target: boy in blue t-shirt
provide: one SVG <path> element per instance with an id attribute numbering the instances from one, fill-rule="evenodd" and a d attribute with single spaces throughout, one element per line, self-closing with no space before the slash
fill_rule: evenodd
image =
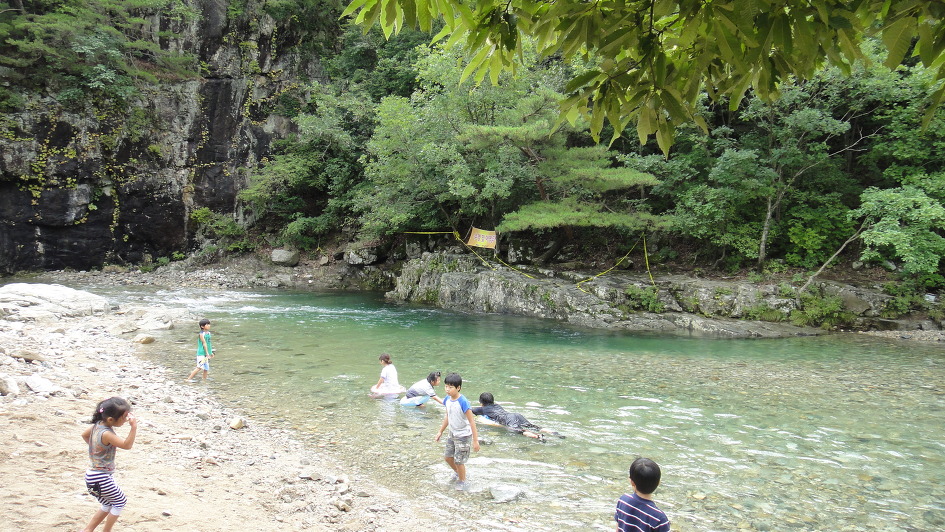
<path id="1" fill-rule="evenodd" d="M 463 491 L 468 489 L 465 465 L 470 453 L 470 447 L 477 453 L 480 448 L 477 430 L 470 403 L 460 392 L 462 385 L 462 377 L 456 373 L 450 373 L 444 378 L 446 397 L 443 403 L 446 409 L 446 414 L 434 441 L 439 441 L 446 428 L 450 427 L 450 434 L 445 445 L 444 459 L 454 472 L 454 477 L 457 481 L 456 490 Z"/>
<path id="2" fill-rule="evenodd" d="M 661 474 L 659 466 L 653 461 L 647 458 L 636 458 L 629 468 L 630 483 L 634 494 L 625 494 L 620 497 L 617 503 L 615 515 L 617 526 L 617 532 L 670 532 L 670 523 L 665 513 L 658 508 L 653 501 L 651 495 L 659 485 Z"/>

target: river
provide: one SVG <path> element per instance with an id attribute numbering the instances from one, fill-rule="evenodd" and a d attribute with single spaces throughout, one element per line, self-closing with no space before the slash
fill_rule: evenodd
<path id="1" fill-rule="evenodd" d="M 626 469 L 637 455 L 652 458 L 662 466 L 663 480 L 654 497 L 679 531 L 786 530 L 904 531 L 945 529 L 945 351 L 940 346 L 911 344 L 853 334 L 769 340 L 733 340 L 631 334 L 576 328 L 554 322 L 510 316 L 464 314 L 384 302 L 378 294 L 168 290 L 122 287 L 83 287 L 122 304 L 155 304 L 184 307 L 211 319 L 216 351 L 209 386 L 222 400 L 273 426 L 292 428 L 316 451 L 330 454 L 353 471 L 410 497 L 434 497 L 446 513 L 460 513 L 486 530 L 612 530 L 614 501 L 629 488 Z M 389 352 L 405 387 L 436 370 L 462 374 L 462 392 L 475 405 L 480 393 L 490 391 L 506 408 L 564 436 L 543 443 L 493 427 L 478 428 L 484 444 L 467 465 L 473 490 L 465 494 L 451 490 L 441 444 L 432 441 L 444 414 L 438 405 L 407 409 L 394 401 L 371 399 L 366 392 L 379 376 L 378 354 Z M 192 330 L 169 330 L 144 350 L 146 356 L 188 374 L 195 346 L 196 323 Z M 522 494 L 513 501 L 497 505 L 489 492 L 497 486 Z"/>

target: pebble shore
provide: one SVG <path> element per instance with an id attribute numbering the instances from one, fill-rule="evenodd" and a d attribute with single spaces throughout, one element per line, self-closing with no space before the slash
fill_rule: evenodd
<path id="1" fill-rule="evenodd" d="M 191 323 L 194 318 L 163 309 L 109 309 L 73 316 L 41 312 L 42 305 L 29 304 L 20 308 L 0 300 L 0 444 L 5 456 L 0 465 L 6 488 L 1 495 L 11 530 L 80 530 L 98 506 L 84 489 L 83 475 L 89 458 L 81 435 L 97 402 L 114 394 L 129 399 L 139 420 L 138 437 L 132 450 L 118 450 L 116 479 L 130 499 L 116 529 L 221 531 L 244 530 L 402 530 L 426 528 L 438 509 L 412 501 L 347 472 L 335 458 L 299 443 L 291 431 L 274 428 L 221 405 L 203 383 L 187 383 L 183 375 L 139 358 L 135 353 L 150 338 L 145 329 L 176 321 Z M 459 523 L 458 529 L 475 529 Z M 123 435 L 128 426 L 117 429 Z"/>

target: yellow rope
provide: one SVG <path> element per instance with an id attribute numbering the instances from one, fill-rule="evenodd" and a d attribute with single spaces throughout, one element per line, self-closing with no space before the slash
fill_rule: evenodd
<path id="1" fill-rule="evenodd" d="M 464 241 L 457 231 L 453 231 L 442 231 L 420 232 L 404 232 L 404 234 L 451 234 L 468 250 L 475 255 L 487 266 L 494 271 L 497 269 L 491 264 Z M 492 257 L 500 263 L 509 268 L 531 279 L 534 279 L 534 277 L 504 262 L 496 254 Z"/>
<path id="2" fill-rule="evenodd" d="M 591 294 L 586 290 L 585 290 L 580 286 L 584 283 L 595 279 L 608 273 L 614 269 L 622 263 L 632 252 L 640 241 L 640 239 L 638 239 L 627 253 L 622 257 L 610 268 L 596 275 L 589 278 L 583 280 L 577 283 L 577 288 L 586 293 Z"/>
<path id="3" fill-rule="evenodd" d="M 644 232 L 642 236 L 643 240 L 643 246 L 645 261 L 646 269 L 650 280 L 652 285 L 656 288 L 656 285 L 651 272 L 648 257 L 648 251 L 647 251 L 645 234 Z"/>
<path id="4" fill-rule="evenodd" d="M 494 258 L 499 262 L 505 266 L 531 279 L 535 279 L 536 278 L 506 263 L 499 258 L 497 254 L 492 257 Z"/>

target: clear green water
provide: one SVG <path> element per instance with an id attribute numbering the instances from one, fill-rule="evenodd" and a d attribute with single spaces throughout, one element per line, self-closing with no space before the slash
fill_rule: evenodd
<path id="1" fill-rule="evenodd" d="M 386 304 L 374 295 L 354 294 L 216 292 L 125 290 L 105 294 L 120 303 L 152 302 L 187 307 L 213 320 L 215 357 L 209 386 L 227 401 L 259 419 L 296 429 L 313 446 L 390 488 L 417 497 L 435 497 L 445 509 L 478 520 L 482 529 L 534 530 L 611 529 L 615 499 L 628 488 L 626 469 L 636 456 L 651 457 L 663 466 L 663 483 L 655 496 L 678 530 L 945 530 L 945 352 L 941 346 L 916 345 L 853 335 L 771 340 L 720 340 L 617 334 L 516 317 L 470 315 Z M 480 437 L 488 442 L 468 463 L 474 491 L 463 495 L 449 490 L 441 443 L 432 442 L 443 416 L 438 405 L 409 410 L 394 402 L 368 398 L 367 390 L 379 377 L 378 353 L 389 352 L 406 387 L 433 370 L 462 373 L 464 394 L 473 402 L 487 390 L 508 408 L 566 436 L 543 444 L 496 428 L 480 427 Z M 155 358 L 186 373 L 192 361 L 195 331 L 173 330 L 154 349 Z M 506 505 L 492 503 L 488 488 L 497 484 L 519 487 L 525 495 Z M 168 357 L 168 340 L 177 346 Z"/>

